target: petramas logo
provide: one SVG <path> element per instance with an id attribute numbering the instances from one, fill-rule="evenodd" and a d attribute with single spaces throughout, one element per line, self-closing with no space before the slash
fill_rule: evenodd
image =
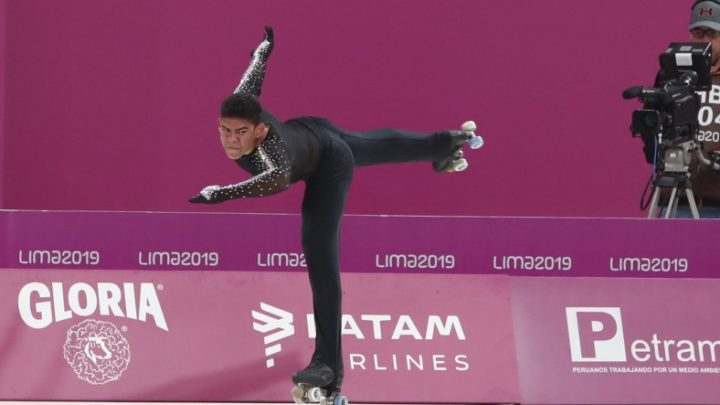
<path id="1" fill-rule="evenodd" d="M 597 308 L 577 307 L 575 308 L 566 308 L 566 314 L 570 343 L 572 362 L 626 362 L 625 346 L 620 308 Z"/>
<path id="2" fill-rule="evenodd" d="M 572 362 L 625 363 L 632 361 L 643 363 L 650 363 L 686 365 L 694 363 L 717 363 L 720 349 L 720 338 L 708 338 L 668 336 L 654 330 L 644 332 L 645 338 L 636 338 L 639 327 L 631 323 L 632 329 L 625 327 L 620 307 L 566 307 L 566 316 L 571 358 Z M 688 333 L 688 329 L 683 329 L 681 333 Z"/>
<path id="3" fill-rule="evenodd" d="M 253 325 L 254 330 L 264 334 L 265 352 L 267 358 L 265 367 L 270 368 L 274 366 L 274 360 L 272 356 L 280 352 L 282 347 L 279 341 L 293 335 L 295 330 L 293 324 L 294 319 L 293 314 L 268 304 L 260 302 L 260 308 L 262 312 L 253 310 L 252 315 L 254 320 Z"/>

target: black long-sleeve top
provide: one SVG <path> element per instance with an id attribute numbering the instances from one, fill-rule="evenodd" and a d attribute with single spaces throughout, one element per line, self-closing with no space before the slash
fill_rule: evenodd
<path id="1" fill-rule="evenodd" d="M 312 128 L 313 117 L 303 117 L 281 122 L 264 109 L 260 119 L 270 127 L 266 137 L 253 152 L 236 160 L 237 164 L 254 176 L 248 180 L 216 189 L 206 196 L 215 201 L 249 197 L 261 197 L 282 192 L 295 182 L 306 179 L 317 169 L 324 148 L 328 140 L 319 136 Z M 253 53 L 251 62 L 234 93 L 248 93 L 256 96 L 260 95 L 268 58 L 273 46 L 272 31 L 268 31 L 265 38 Z"/>

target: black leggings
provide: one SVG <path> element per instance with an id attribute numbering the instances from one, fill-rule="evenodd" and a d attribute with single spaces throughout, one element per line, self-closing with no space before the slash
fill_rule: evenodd
<path id="1" fill-rule="evenodd" d="M 354 166 L 388 163 L 413 162 L 432 162 L 446 158 L 452 154 L 450 136 L 445 131 L 428 135 L 393 129 L 385 129 L 367 132 L 349 132 L 336 127 L 328 121 L 320 120 L 313 126 L 318 135 L 328 137 L 319 166 L 313 175 L 307 179 L 302 208 L 302 244 L 308 268 L 313 297 L 313 306 L 317 333 L 313 361 L 323 362 L 332 368 L 338 377 L 343 375 L 341 340 L 342 293 L 340 279 L 339 254 L 339 231 L 345 203 L 353 175 Z"/>

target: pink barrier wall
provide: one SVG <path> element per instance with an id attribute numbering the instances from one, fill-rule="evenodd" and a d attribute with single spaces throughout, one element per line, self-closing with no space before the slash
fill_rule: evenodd
<path id="1" fill-rule="evenodd" d="M 716 280 L 654 280 L 589 278 L 577 279 L 513 278 L 511 283 L 517 352 L 523 404 L 720 404 L 720 395 L 714 388 L 720 374 L 720 328 L 716 320 L 720 314 L 720 282 Z"/>
<path id="2" fill-rule="evenodd" d="M 545 277 L 680 278 L 719 278 L 716 251 L 694 248 L 698 240 L 713 240 L 718 226 L 712 221 L 651 221 L 643 219 L 432 217 L 348 216 L 344 218 L 341 236 L 341 268 L 345 272 L 465 274 L 484 274 Z M 300 215 L 241 214 L 82 212 L 0 211 L 0 228 L 5 230 L 8 240 L 0 244 L 0 268 L 43 269 L 53 268 L 95 270 L 285 271 L 305 272 L 306 265 L 299 239 Z"/>
<path id="3" fill-rule="evenodd" d="M 392 126 L 424 131 L 455 127 L 468 118 L 476 120 L 487 147 L 471 154 L 469 171 L 455 175 L 437 175 L 425 164 L 358 169 L 348 204 L 348 213 L 585 216 L 637 216 L 640 193 L 650 169 L 642 157 L 640 140 L 631 139 L 628 129 L 631 111 L 640 105 L 620 99 L 621 90 L 636 84 L 650 84 L 657 69 L 657 56 L 670 41 L 686 41 L 690 0 L 609 0 L 590 3 L 573 0 L 521 0 L 510 2 L 487 0 L 359 1 L 219 1 L 163 0 L 142 3 L 107 0 L 9 0 L 7 5 L 6 114 L 4 189 L 6 208 L 195 211 L 297 212 L 303 187 L 298 185 L 282 196 L 206 207 L 190 206 L 185 200 L 206 184 L 226 184 L 242 180 L 247 175 L 223 156 L 214 126 L 218 102 L 235 87 L 265 24 L 275 26 L 277 42 L 261 100 L 282 119 L 308 113 L 329 117 L 341 126 L 358 130 Z"/>
<path id="4" fill-rule="evenodd" d="M 637 219 L 398 217 L 348 216 L 343 229 L 344 344 L 347 394 L 356 402 L 414 402 L 565 404 L 718 404 L 720 400 L 713 383 L 720 374 L 719 279 L 715 250 L 697 249 L 696 240 L 711 240 L 717 231 L 712 221 L 650 221 Z M 0 211 L 0 400 L 149 400 L 287 402 L 290 374 L 305 364 L 312 350 L 311 301 L 303 257 L 296 253 L 298 215 Z M 234 237 L 240 228 L 253 238 Z M 465 240 L 448 238 L 455 229 Z"/>
<path id="5" fill-rule="evenodd" d="M 286 402 L 290 397 L 291 373 L 306 366 L 313 349 L 314 328 L 306 315 L 313 313 L 306 274 L 243 272 L 184 273 L 168 272 L 84 272 L 61 270 L 1 271 L 0 320 L 1 329 L 0 399 L 91 400 Z M 344 296 L 343 338 L 346 394 L 358 402 L 520 402 L 514 350 L 508 279 L 502 276 L 352 275 L 343 277 L 344 289 L 353 293 Z"/>
<path id="6" fill-rule="evenodd" d="M 6 0 L 0 0 L 0 60 L 3 60 L 0 63 L 0 208 L 4 206 L 5 172 L 5 100 L 5 61 L 7 61 L 5 47 L 6 42 L 5 40 L 6 36 L 5 32 L 6 24 Z"/>

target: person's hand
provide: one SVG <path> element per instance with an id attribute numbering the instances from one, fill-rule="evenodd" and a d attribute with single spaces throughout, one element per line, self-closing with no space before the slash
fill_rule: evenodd
<path id="1" fill-rule="evenodd" d="M 221 187 L 217 185 L 212 185 L 204 188 L 196 195 L 187 200 L 191 203 L 200 203 L 213 204 L 222 202 L 218 197 L 218 192 Z"/>
<path id="2" fill-rule="evenodd" d="M 716 171 L 720 171 L 720 152 L 719 150 L 715 150 L 711 152 L 711 153 L 708 157 L 710 161 L 712 163 L 711 167 Z"/>
<path id="3" fill-rule="evenodd" d="M 265 29 L 265 34 L 263 40 L 259 46 L 255 50 L 252 54 L 252 56 L 259 56 L 267 59 L 272 51 L 274 44 L 274 33 L 272 27 L 266 26 Z"/>
<path id="4" fill-rule="evenodd" d="M 271 45 L 271 47 L 274 42 L 274 33 L 272 27 L 268 26 L 265 26 L 265 32 L 264 41 L 268 41 Z"/>

